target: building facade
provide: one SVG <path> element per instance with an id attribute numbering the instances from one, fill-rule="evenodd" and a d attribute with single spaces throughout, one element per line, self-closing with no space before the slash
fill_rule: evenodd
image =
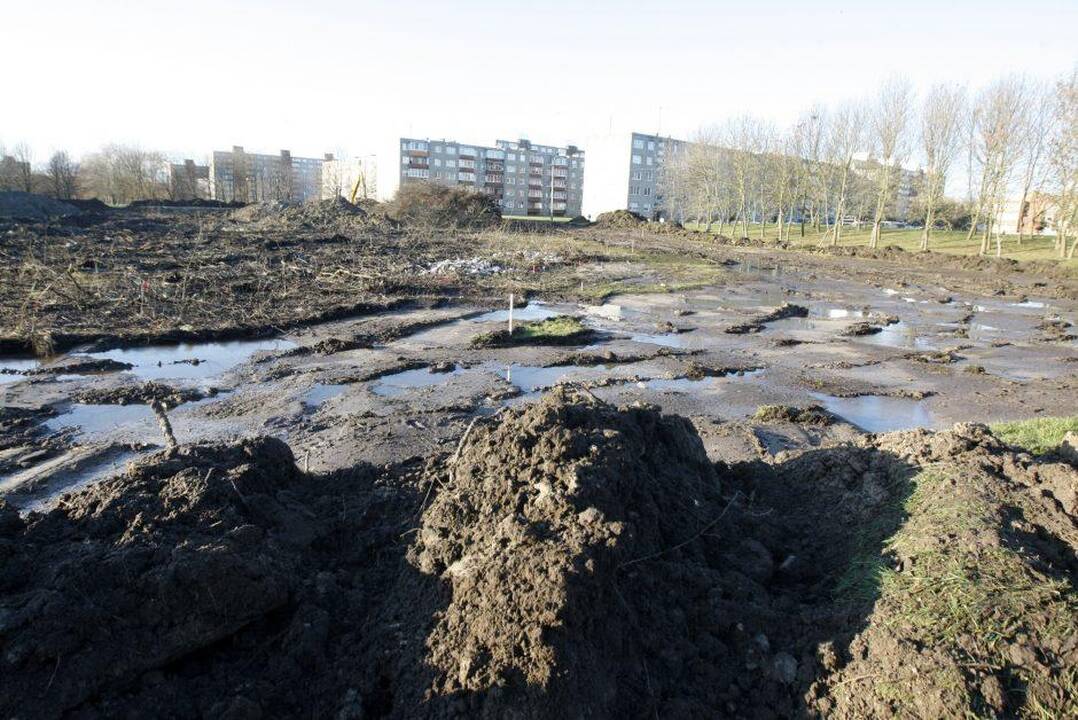
<path id="1" fill-rule="evenodd" d="M 1058 199 L 1048 194 L 1035 191 L 1029 193 L 1024 203 L 1020 197 L 1012 197 L 1003 201 L 993 223 L 993 227 L 996 232 L 1006 235 L 1037 235 L 1054 236 L 1057 232 L 1057 217 L 1059 210 Z"/>
<path id="2" fill-rule="evenodd" d="M 322 166 L 322 199 L 342 198 L 351 200 L 355 190 L 355 200 L 368 199 L 372 200 L 377 198 L 377 163 L 374 155 L 360 157 L 333 159 L 327 159 Z"/>
<path id="3" fill-rule="evenodd" d="M 585 159 L 584 151 L 574 146 L 558 147 L 535 144 L 523 139 L 512 141 L 498 140 L 494 147 L 469 145 L 447 140 L 425 140 L 401 137 L 400 148 L 400 186 L 418 182 L 432 182 L 452 187 L 463 187 L 490 195 L 498 201 L 504 215 L 562 216 L 573 217 L 581 215 Z"/>
<path id="4" fill-rule="evenodd" d="M 206 199 L 210 197 L 209 166 L 196 164 L 192 159 L 186 159 L 181 163 L 167 163 L 169 195 L 172 200 L 183 200 Z"/>
<path id="5" fill-rule="evenodd" d="M 322 165 L 327 160 L 333 160 L 332 154 L 327 154 L 321 159 L 292 156 L 289 150 L 281 150 L 278 155 L 247 153 L 242 146 L 234 146 L 231 151 L 213 151 L 208 170 L 211 198 L 226 202 L 259 202 L 276 200 L 298 202 L 317 200 L 322 197 Z"/>
<path id="6" fill-rule="evenodd" d="M 666 219 L 666 209 L 663 204 L 663 168 L 667 161 L 674 158 L 685 151 L 690 143 L 668 137 L 633 132 L 631 138 L 629 176 L 626 208 L 650 220 Z"/>

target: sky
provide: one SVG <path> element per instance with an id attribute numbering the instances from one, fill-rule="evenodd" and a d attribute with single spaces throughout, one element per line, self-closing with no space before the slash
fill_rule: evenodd
<path id="1" fill-rule="evenodd" d="M 203 161 L 210 151 L 242 144 L 248 151 L 275 153 L 284 147 L 301 156 L 377 154 L 380 196 L 396 190 L 399 137 L 444 138 L 484 145 L 521 136 L 542 144 L 575 144 L 587 151 L 584 214 L 625 206 L 631 131 L 654 132 L 687 138 L 703 127 L 746 112 L 786 125 L 815 102 L 836 103 L 870 96 L 884 78 L 905 77 L 921 92 L 937 82 L 959 82 L 975 88 L 1010 72 L 1047 80 L 1069 72 L 1078 64 L 1078 3 L 1074 0 L 888 2 L 668 1 L 663 2 L 418 0 L 367 1 L 175 0 L 53 0 L 0 4 L 0 144 L 29 143 L 40 162 L 57 148 L 79 155 L 116 141 Z"/>

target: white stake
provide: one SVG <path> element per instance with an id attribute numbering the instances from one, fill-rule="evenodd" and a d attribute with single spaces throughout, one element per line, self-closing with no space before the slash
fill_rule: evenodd
<path id="1" fill-rule="evenodd" d="M 514 294 L 510 292 L 509 299 L 509 303 L 508 324 L 509 334 L 512 335 L 513 331 L 513 321 L 514 299 Z"/>

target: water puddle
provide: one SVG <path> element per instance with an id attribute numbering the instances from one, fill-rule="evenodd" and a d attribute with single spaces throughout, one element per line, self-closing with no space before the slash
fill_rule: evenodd
<path id="1" fill-rule="evenodd" d="M 257 352 L 290 350 L 298 345 L 293 341 L 277 338 L 272 339 L 248 340 L 121 348 L 86 355 L 93 358 L 106 358 L 134 365 L 131 373 L 144 380 L 171 379 L 204 379 L 216 377 L 241 364 Z"/>
<path id="2" fill-rule="evenodd" d="M 408 390 L 418 388 L 433 386 L 445 382 L 448 378 L 456 376 L 467 370 L 466 368 L 457 368 L 449 372 L 434 373 L 427 368 L 417 368 L 386 375 L 374 381 L 370 387 L 371 392 L 382 397 L 396 397 Z"/>
<path id="3" fill-rule="evenodd" d="M 826 313 L 826 318 L 835 320 L 840 319 L 863 319 L 870 316 L 869 310 L 857 310 L 842 308 L 829 308 Z"/>
<path id="4" fill-rule="evenodd" d="M 0 360 L 0 385 L 18 382 L 25 378 L 25 373 L 38 367 L 40 363 L 37 359 L 31 358 L 5 358 Z"/>
<path id="5" fill-rule="evenodd" d="M 924 405 L 924 401 L 873 395 L 845 398 L 818 393 L 809 393 L 816 399 L 831 413 L 868 432 L 878 433 L 922 427 L 927 428 L 937 427 L 938 422 L 934 416 Z"/>
<path id="6" fill-rule="evenodd" d="M 1020 308 L 1043 309 L 1048 306 L 1045 302 L 1026 300 L 1026 301 L 1014 303 L 1009 303 L 1009 306 Z"/>
<path id="7" fill-rule="evenodd" d="M 47 487 L 23 494 L 18 492 L 7 497 L 22 513 L 37 512 L 46 512 L 54 506 L 61 495 L 77 491 L 94 483 L 122 473 L 129 463 L 145 455 L 146 453 L 129 450 L 107 454 L 96 461 L 74 470 L 59 472 L 50 476 Z"/>
<path id="8" fill-rule="evenodd" d="M 550 308 L 538 301 L 532 301 L 527 306 L 514 309 L 513 314 L 514 321 L 533 321 L 546 319 L 564 314 Z M 505 309 L 488 312 L 470 319 L 471 322 L 508 322 L 509 311 Z"/>
<path id="9" fill-rule="evenodd" d="M 302 404 L 310 408 L 316 408 L 320 406 L 325 402 L 339 396 L 344 393 L 348 386 L 344 384 L 333 384 L 315 383 L 304 395 L 301 400 Z"/>
<path id="10" fill-rule="evenodd" d="M 74 404 L 67 412 L 45 420 L 44 425 L 52 431 L 58 431 L 70 428 L 79 428 L 83 434 L 99 434 L 141 421 L 154 421 L 153 411 L 146 405 L 141 404 L 123 405 L 99 404 Z"/>
<path id="11" fill-rule="evenodd" d="M 673 348 L 680 348 L 685 347 L 684 333 L 660 333 L 656 334 L 640 333 L 630 334 L 630 340 L 636 342 L 656 345 Z"/>
<path id="12" fill-rule="evenodd" d="M 644 381 L 640 385 L 646 389 L 663 392 L 670 392 L 689 393 L 698 391 L 702 389 L 709 389 L 728 384 L 733 381 L 750 379 L 761 375 L 765 372 L 762 368 L 728 375 L 722 377 L 686 378 L 657 378 Z"/>
<path id="13" fill-rule="evenodd" d="M 884 326 L 879 333 L 858 337 L 854 340 L 862 342 L 890 347 L 912 349 L 935 349 L 935 344 L 931 339 L 920 333 L 915 327 L 904 322 L 900 322 Z"/>

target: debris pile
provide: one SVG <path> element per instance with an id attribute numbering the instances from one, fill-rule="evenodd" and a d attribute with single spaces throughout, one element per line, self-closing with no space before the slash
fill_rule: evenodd
<path id="1" fill-rule="evenodd" d="M 634 228 L 646 223 L 645 217 L 628 210 L 620 209 L 599 214 L 595 221 L 594 226 L 600 228 Z"/>
<path id="2" fill-rule="evenodd" d="M 432 183 L 419 183 L 401 186 L 387 210 L 391 216 L 408 227 L 418 230 L 440 228 L 474 228 L 491 227 L 501 222 L 500 208 L 496 200 L 489 195 L 460 188 L 452 188 Z"/>

